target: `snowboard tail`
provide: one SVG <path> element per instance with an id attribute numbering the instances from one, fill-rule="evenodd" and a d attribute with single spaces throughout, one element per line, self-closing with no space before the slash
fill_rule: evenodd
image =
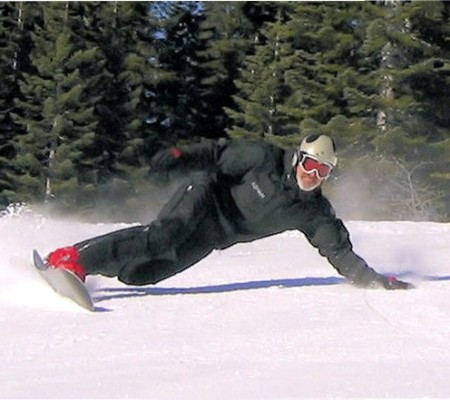
<path id="1" fill-rule="evenodd" d="M 33 264 L 41 276 L 49 285 L 56 292 L 60 295 L 73 301 L 87 310 L 93 311 L 95 308 L 91 297 L 83 282 L 73 273 L 64 269 L 58 269 L 49 267 L 44 261 L 38 252 L 34 249 L 33 254 Z"/>

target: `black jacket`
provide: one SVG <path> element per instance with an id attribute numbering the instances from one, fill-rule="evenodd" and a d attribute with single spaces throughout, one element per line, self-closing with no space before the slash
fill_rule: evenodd
<path id="1" fill-rule="evenodd" d="M 300 230 L 313 246 L 317 248 L 321 255 L 327 258 L 337 271 L 354 283 L 364 285 L 379 281 L 381 276 L 367 265 L 364 260 L 353 252 L 349 234 L 342 221 L 336 217 L 333 209 L 329 202 L 322 194 L 320 188 L 310 192 L 301 191 L 296 182 L 292 162 L 293 150 L 287 150 L 265 143 L 246 142 L 235 140 L 207 141 L 185 148 L 181 148 L 176 157 L 166 157 L 164 169 L 180 167 L 184 170 L 188 169 L 206 171 L 214 180 L 215 199 L 218 212 L 218 220 L 222 229 L 225 233 L 223 242 L 217 244 L 216 248 L 224 248 L 235 243 L 250 241 L 289 230 Z M 155 163 L 154 170 L 159 167 Z"/>

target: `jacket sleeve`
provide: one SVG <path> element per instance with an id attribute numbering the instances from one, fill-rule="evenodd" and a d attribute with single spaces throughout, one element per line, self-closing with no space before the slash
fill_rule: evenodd
<path id="1" fill-rule="evenodd" d="M 208 170 L 216 164 L 220 150 L 224 145 L 223 141 L 204 140 L 201 142 L 193 145 L 185 146 L 173 147 L 160 151 L 153 156 L 150 162 L 150 172 L 165 172 L 179 169 L 202 170 Z"/>
<path id="2" fill-rule="evenodd" d="M 262 145 L 235 140 L 221 139 L 217 141 L 213 140 L 204 140 L 197 144 L 168 149 L 156 154 L 151 161 L 150 166 L 153 171 L 166 171 L 179 169 L 200 170 L 206 171 L 208 170 L 235 177 L 242 176 L 251 169 L 255 168 L 264 163 L 266 156 L 266 150 Z"/>
<path id="3" fill-rule="evenodd" d="M 326 199 L 322 197 L 320 210 L 318 210 L 309 227 L 305 232 L 306 237 L 313 246 L 316 247 L 321 255 L 327 258 L 331 265 L 342 275 L 357 285 L 368 286 L 382 281 L 384 277 L 368 266 L 364 260 L 353 251 L 353 247 L 349 237 L 349 233 L 342 221 L 335 216 L 331 206 Z"/>

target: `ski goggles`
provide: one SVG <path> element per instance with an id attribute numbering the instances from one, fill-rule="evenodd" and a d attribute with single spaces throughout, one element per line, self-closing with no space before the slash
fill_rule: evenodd
<path id="1" fill-rule="evenodd" d="M 305 171 L 309 173 L 310 172 L 316 171 L 320 178 L 327 178 L 330 174 L 333 168 L 332 164 L 324 163 L 310 155 L 305 153 L 301 154 L 299 162 Z"/>

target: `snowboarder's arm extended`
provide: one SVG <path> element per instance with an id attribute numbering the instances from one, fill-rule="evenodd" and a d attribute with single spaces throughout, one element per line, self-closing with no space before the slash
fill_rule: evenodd
<path id="1" fill-rule="evenodd" d="M 364 260 L 353 252 L 352 245 L 349 239 L 348 232 L 340 220 L 336 219 L 335 221 L 331 220 L 317 224 L 315 230 L 306 235 L 311 244 L 318 249 L 320 254 L 328 259 L 332 266 L 342 275 L 352 282 L 362 285 L 368 285 L 375 280 L 379 274 L 369 267 Z"/>
<path id="2" fill-rule="evenodd" d="M 380 286 L 386 289 L 408 289 L 413 286 L 408 283 L 400 281 L 393 277 L 388 277 L 378 273 L 373 269 L 360 257 L 353 250 L 348 231 L 341 220 L 335 217 L 331 212 L 328 216 L 319 216 L 314 223 L 314 228 L 310 231 L 306 233 L 307 238 L 314 247 L 318 248 L 320 254 L 328 259 L 331 265 L 342 275 L 358 286 L 369 287 L 375 287 Z"/>
<path id="3" fill-rule="evenodd" d="M 199 143 L 187 146 L 172 147 L 158 152 L 150 161 L 150 168 L 151 172 L 163 172 L 179 168 L 196 169 L 207 169 L 215 164 L 221 147 L 221 143 L 211 140 L 205 140 Z"/>
<path id="4" fill-rule="evenodd" d="M 187 146 L 173 147 L 160 151 L 153 157 L 150 163 L 150 173 L 156 173 L 179 169 L 188 170 L 214 170 L 219 171 L 223 174 L 234 176 L 242 176 L 249 170 L 256 167 L 264 163 L 266 153 L 263 145 L 252 143 L 248 143 L 237 140 L 228 140 L 222 139 L 217 141 L 213 140 L 204 140 L 199 143 Z"/>

